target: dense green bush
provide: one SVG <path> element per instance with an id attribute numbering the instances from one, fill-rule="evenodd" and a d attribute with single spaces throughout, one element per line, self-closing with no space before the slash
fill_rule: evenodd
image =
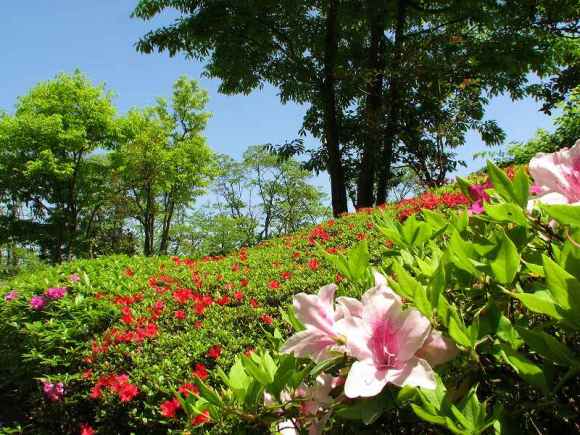
<path id="1" fill-rule="evenodd" d="M 2 380 L 0 420 L 29 433 L 92 433 L 90 426 L 99 433 L 166 433 L 186 429 L 220 433 L 269 432 L 280 416 L 262 402 L 264 391 L 271 392 L 269 378 L 245 387 L 243 406 L 223 383 L 235 360 L 234 373 L 250 370 L 247 360 L 260 357 L 280 387 L 308 381 L 321 370 L 343 375 L 353 361 L 343 358 L 313 372 L 314 363 L 278 354 L 277 347 L 300 325 L 286 308 L 298 292 L 315 293 L 322 285 L 337 282 L 339 295 L 358 297 L 371 285 L 370 268 L 382 270 L 394 290 L 455 342 L 461 352 L 458 357 L 438 370 L 438 391 L 388 388 L 376 399 L 339 400 L 328 423 L 332 433 L 437 433 L 444 426 L 457 433 L 477 433 L 494 428 L 499 433 L 572 432 L 577 430 L 579 382 L 577 299 L 580 291 L 579 209 L 568 206 L 545 207 L 527 214 L 529 180 L 522 170 L 511 180 L 491 165 L 490 179 L 483 182 L 481 189 L 463 185 L 465 192 L 428 193 L 383 209 L 367 210 L 225 256 L 199 259 L 115 257 L 69 263 L 16 277 L 4 287 L 0 304 L 0 376 Z M 284 373 L 303 373 L 301 377 L 279 381 Z M 286 411 L 295 417 L 299 407 L 288 405 Z M 187 394 L 201 387 L 201 398 Z M 209 411 L 209 421 L 197 412 Z M 478 200 L 483 212 L 473 207 Z"/>

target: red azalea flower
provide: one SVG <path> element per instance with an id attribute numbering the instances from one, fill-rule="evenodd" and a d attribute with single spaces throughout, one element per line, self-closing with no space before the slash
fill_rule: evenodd
<path id="1" fill-rule="evenodd" d="M 191 383 L 188 383 L 184 384 L 178 388 L 178 392 L 182 394 L 184 397 L 188 397 L 190 393 L 194 395 L 194 396 L 198 396 L 199 394 L 199 390 L 198 386 Z M 206 378 L 207 376 L 207 371 L 206 373 Z"/>
<path id="2" fill-rule="evenodd" d="M 272 280 L 271 282 L 270 280 L 269 287 L 271 289 L 278 289 L 280 287 L 280 283 L 276 280 Z"/>
<path id="3" fill-rule="evenodd" d="M 240 286 L 243 287 L 247 287 L 249 283 L 249 280 L 245 278 L 240 280 Z"/>
<path id="4" fill-rule="evenodd" d="M 202 327 L 202 321 L 198 320 L 197 319 L 194 323 L 194 328 L 197 329 L 201 329 Z"/>
<path id="5" fill-rule="evenodd" d="M 367 222 L 366 225 L 367 229 L 372 229 L 374 226 L 375 225 L 371 222 Z"/>
<path id="6" fill-rule="evenodd" d="M 82 423 L 80 427 L 80 435 L 93 435 L 95 434 L 95 430 L 88 424 L 86 423 Z"/>
<path id="7" fill-rule="evenodd" d="M 195 311 L 197 315 L 203 315 L 206 307 L 206 305 L 201 302 L 197 302 L 195 306 Z"/>
<path id="8" fill-rule="evenodd" d="M 220 345 L 214 345 L 208 350 L 207 355 L 208 357 L 213 359 L 216 360 L 220 357 L 222 350 Z"/>
<path id="9" fill-rule="evenodd" d="M 240 265 L 238 263 L 234 263 L 231 267 L 231 271 L 236 272 L 238 272 L 240 269 Z"/>
<path id="10" fill-rule="evenodd" d="M 300 258 L 301 254 L 301 253 L 297 251 L 293 253 L 293 258 L 296 259 Z"/>
<path id="11" fill-rule="evenodd" d="M 326 250 L 327 253 L 332 254 L 336 254 L 337 252 L 337 248 L 335 247 L 328 247 Z"/>
<path id="12" fill-rule="evenodd" d="M 92 370 L 90 369 L 88 369 L 83 372 L 82 377 L 84 379 L 90 379 L 92 376 Z"/>
<path id="13" fill-rule="evenodd" d="M 98 385 L 96 385 L 91 388 L 89 396 L 92 399 L 99 399 L 102 395 L 102 390 L 100 386 Z"/>
<path id="14" fill-rule="evenodd" d="M 209 421 L 210 420 L 209 411 L 205 410 L 200 414 L 195 417 L 192 421 L 192 425 L 195 426 L 201 425 Z"/>
<path id="15" fill-rule="evenodd" d="M 173 399 L 165 401 L 166 402 L 161 403 L 160 407 L 161 413 L 164 417 L 169 418 L 174 418 L 176 417 L 176 413 L 181 407 L 180 402 L 175 398 L 173 398 Z"/>
<path id="16" fill-rule="evenodd" d="M 176 311 L 175 312 L 175 318 L 179 319 L 180 320 L 184 320 L 186 317 L 186 312 L 182 310 L 178 310 Z"/>
<path id="17" fill-rule="evenodd" d="M 250 302 L 251 307 L 254 308 L 258 308 L 260 306 L 256 299 L 255 298 L 251 298 L 249 304 Z"/>
<path id="18" fill-rule="evenodd" d="M 216 302 L 220 305 L 222 306 L 227 305 L 230 301 L 230 300 L 229 296 L 225 295 L 223 297 L 219 298 Z"/>
<path id="19" fill-rule="evenodd" d="M 281 274 L 282 279 L 287 280 L 289 280 L 290 279 L 292 275 L 291 272 L 286 271 Z"/>
<path id="20" fill-rule="evenodd" d="M 273 321 L 273 319 L 270 315 L 264 314 L 260 316 L 260 318 L 261 322 L 267 325 L 271 325 Z"/>
<path id="21" fill-rule="evenodd" d="M 128 402 L 132 400 L 133 398 L 139 394 L 139 389 L 135 385 L 128 383 L 122 385 L 118 392 L 119 397 L 122 403 L 123 402 Z"/>
<path id="22" fill-rule="evenodd" d="M 197 363 L 193 371 L 193 375 L 198 377 L 202 380 L 206 380 L 208 376 L 208 372 L 204 364 L 200 363 Z"/>
<path id="23" fill-rule="evenodd" d="M 134 272 L 135 273 L 131 268 L 128 267 L 124 269 L 124 272 L 125 276 L 130 277 L 134 276 Z"/>
<path id="24" fill-rule="evenodd" d="M 365 239 L 366 237 L 367 236 L 363 233 L 357 233 L 356 237 L 357 239 L 357 240 L 361 241 Z"/>
<path id="25" fill-rule="evenodd" d="M 314 271 L 318 270 L 319 266 L 319 263 L 317 259 L 316 258 L 312 258 L 308 263 L 309 268 L 313 271 Z"/>
<path id="26" fill-rule="evenodd" d="M 337 273 L 335 277 L 335 282 L 338 283 L 339 283 L 344 280 L 344 278 L 341 274 Z"/>
<path id="27" fill-rule="evenodd" d="M 239 291 L 235 291 L 237 292 L 234 292 L 234 298 L 239 302 L 241 302 L 243 300 L 244 296 L 243 292 Z"/>

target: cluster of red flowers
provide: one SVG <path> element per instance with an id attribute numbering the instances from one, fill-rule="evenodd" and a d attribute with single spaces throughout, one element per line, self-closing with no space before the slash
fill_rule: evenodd
<path id="1" fill-rule="evenodd" d="M 121 402 L 128 402 L 138 395 L 139 391 L 138 387 L 130 383 L 128 375 L 109 375 L 107 376 L 101 376 L 92 388 L 90 392 L 90 397 L 94 399 L 100 398 L 105 388 L 111 392 L 117 394 Z"/>
<path id="2" fill-rule="evenodd" d="M 326 241 L 330 240 L 330 236 L 322 226 L 318 225 L 312 229 L 308 237 L 308 241 L 309 245 L 315 245 L 317 240 Z"/>
<path id="3" fill-rule="evenodd" d="M 403 221 L 410 216 L 418 213 L 424 209 L 432 210 L 444 206 L 447 208 L 455 208 L 471 204 L 471 199 L 459 192 L 449 193 L 445 193 L 438 195 L 430 192 L 426 192 L 417 197 L 403 200 L 397 203 L 392 206 L 398 211 L 397 215 L 399 220 Z"/>

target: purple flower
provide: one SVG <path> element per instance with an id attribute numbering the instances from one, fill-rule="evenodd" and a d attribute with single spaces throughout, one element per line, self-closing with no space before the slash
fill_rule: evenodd
<path id="1" fill-rule="evenodd" d="M 10 301 L 14 300 L 18 298 L 18 293 L 16 290 L 12 290 L 4 295 L 5 302 L 6 301 Z"/>
<path id="2" fill-rule="evenodd" d="M 47 302 L 45 298 L 42 296 L 33 296 L 30 300 L 30 305 L 33 310 L 39 311 L 43 309 Z"/>
<path id="3" fill-rule="evenodd" d="M 43 381 L 43 391 L 46 397 L 51 401 L 57 401 L 61 400 L 64 395 L 64 385 L 60 382 L 55 384 Z"/>
<path id="4" fill-rule="evenodd" d="M 45 292 L 45 294 L 48 298 L 53 299 L 59 299 L 65 296 L 67 292 L 67 288 L 48 288 Z"/>
<path id="5" fill-rule="evenodd" d="M 81 276 L 75 273 L 68 276 L 69 281 L 73 283 L 79 282 L 81 278 L 79 277 Z"/>

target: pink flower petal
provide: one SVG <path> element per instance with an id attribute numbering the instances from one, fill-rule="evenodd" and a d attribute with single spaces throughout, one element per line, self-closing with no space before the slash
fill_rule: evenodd
<path id="1" fill-rule="evenodd" d="M 398 342 L 399 346 L 397 350 L 397 361 L 402 362 L 411 359 L 415 354 L 424 344 L 430 332 L 431 326 L 429 320 L 418 311 L 414 309 L 407 309 L 401 313 L 397 321 L 400 325 L 397 332 Z"/>
<path id="2" fill-rule="evenodd" d="M 421 348 L 416 354 L 416 356 L 425 360 L 433 367 L 447 362 L 455 357 L 459 352 L 457 347 L 453 341 L 445 337 L 438 330 L 432 330 L 427 339 Z"/>
<path id="3" fill-rule="evenodd" d="M 360 318 L 356 317 L 346 317 L 346 318 L 339 320 L 336 325 L 336 329 L 340 336 L 346 338 L 346 348 L 348 353 L 352 356 L 360 360 L 364 360 L 372 357 L 372 352 L 370 348 L 370 340 L 372 335 L 372 331 L 369 325 Z"/>
<path id="4" fill-rule="evenodd" d="M 336 311 L 337 311 L 336 316 L 337 320 L 342 318 L 351 316 L 358 317 L 362 317 L 363 308 L 363 304 L 358 300 L 354 298 L 348 297 L 340 297 L 335 301 L 337 302 Z"/>
<path id="5" fill-rule="evenodd" d="M 436 385 L 435 376 L 433 370 L 425 360 L 414 357 L 407 361 L 403 367 L 399 369 L 389 369 L 386 377 L 388 381 L 400 387 L 406 386 L 417 387 L 428 389 L 435 389 Z"/>
<path id="6" fill-rule="evenodd" d="M 281 350 L 284 353 L 293 353 L 296 357 L 303 358 L 310 358 L 317 362 L 323 360 L 329 356 L 330 348 L 337 344 L 333 339 L 323 332 L 313 329 L 306 329 L 295 334 L 286 341 Z"/>
<path id="7" fill-rule="evenodd" d="M 372 361 L 367 360 L 365 361 L 356 361 L 352 366 L 348 374 L 344 389 L 345 396 L 349 398 L 366 397 L 372 397 L 378 395 L 387 383 L 386 370 L 378 370 L 372 362 Z"/>
<path id="8" fill-rule="evenodd" d="M 334 315 L 333 300 L 335 292 L 337 288 L 335 284 L 331 284 L 321 288 L 318 295 L 302 293 L 295 295 L 293 303 L 297 318 L 306 326 L 314 328 L 325 332 L 329 335 L 334 335 L 333 325 L 334 323 Z"/>

